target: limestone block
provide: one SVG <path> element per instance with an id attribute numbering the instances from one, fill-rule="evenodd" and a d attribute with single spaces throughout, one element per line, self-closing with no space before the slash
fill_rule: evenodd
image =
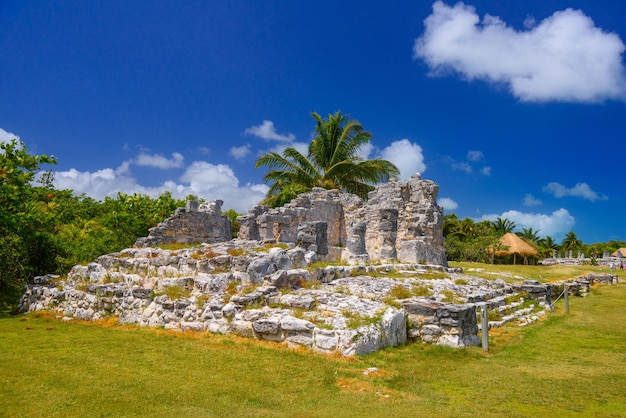
<path id="1" fill-rule="evenodd" d="M 355 256 L 362 255 L 366 254 L 365 239 L 365 235 L 367 224 L 362 221 L 358 221 L 351 224 L 349 233 L 348 238 L 346 243 L 346 247 L 350 254 Z"/>
<path id="2" fill-rule="evenodd" d="M 200 332 L 205 331 L 205 325 L 204 323 L 199 321 L 187 322 L 183 321 L 180 325 L 181 325 L 181 329 L 184 331 L 193 331 Z"/>
<path id="3" fill-rule="evenodd" d="M 406 343 L 407 339 L 406 320 L 406 312 L 402 309 L 396 311 L 389 309 L 384 314 L 382 320 L 383 339 L 386 346 L 395 346 Z"/>
<path id="4" fill-rule="evenodd" d="M 331 330 L 326 330 L 315 328 L 313 336 L 314 346 L 319 349 L 325 351 L 333 351 L 337 349 L 338 345 L 338 339 L 335 331 Z"/>
<path id="5" fill-rule="evenodd" d="M 464 345 L 460 337 L 455 335 L 442 335 L 437 341 L 437 345 L 442 345 L 451 347 L 456 348 L 464 347 Z"/>
<path id="6" fill-rule="evenodd" d="M 290 316 L 287 316 L 280 319 L 280 326 L 283 330 L 292 332 L 309 333 L 315 328 L 314 324 L 308 321 Z"/>
<path id="7" fill-rule="evenodd" d="M 276 272 L 276 266 L 270 257 L 261 257 L 254 260 L 249 264 L 246 272 L 249 276 L 252 283 L 258 284 L 262 282 L 264 277 Z"/>
<path id="8" fill-rule="evenodd" d="M 252 327 L 255 333 L 260 334 L 272 334 L 277 335 L 280 328 L 280 322 L 275 319 L 262 319 L 252 322 Z"/>
<path id="9" fill-rule="evenodd" d="M 233 334 L 244 337 L 254 337 L 254 331 L 252 322 L 244 320 L 235 320 L 230 324 L 229 331 Z"/>
<path id="10" fill-rule="evenodd" d="M 310 310 L 314 307 L 316 302 L 314 298 L 308 295 L 287 294 L 280 297 L 280 303 L 293 308 L 299 308 L 303 309 Z"/>

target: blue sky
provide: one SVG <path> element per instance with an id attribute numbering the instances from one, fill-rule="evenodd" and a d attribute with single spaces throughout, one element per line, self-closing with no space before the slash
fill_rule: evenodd
<path id="1" fill-rule="evenodd" d="M 624 57 L 626 2 L 540 0 L 517 2 L 480 0 L 463 3 L 414 1 L 137 1 L 5 1 L 0 2 L 0 141 L 18 135 L 32 153 L 56 155 L 56 185 L 98 198 L 117 192 L 159 194 L 168 189 L 178 198 L 191 194 L 224 201 L 224 207 L 244 212 L 264 197 L 263 169 L 254 170 L 254 161 L 264 152 L 291 146 L 304 150 L 315 126 L 311 111 L 325 116 L 340 110 L 360 122 L 374 137 L 364 156 L 387 158 L 400 167 L 403 179 L 417 172 L 440 185 L 439 200 L 446 212 L 478 220 L 502 217 L 560 240 L 571 230 L 586 243 L 626 239 L 624 186 L 626 105 L 626 75 Z"/>

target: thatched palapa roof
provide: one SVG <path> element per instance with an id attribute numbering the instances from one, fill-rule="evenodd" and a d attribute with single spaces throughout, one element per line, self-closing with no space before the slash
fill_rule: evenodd
<path id="1" fill-rule="evenodd" d="M 619 249 L 612 253 L 611 256 L 614 257 L 618 257 L 617 252 L 619 251 L 621 253 L 622 257 L 626 258 L 626 248 L 619 248 Z"/>
<path id="2" fill-rule="evenodd" d="M 504 256 L 514 254 L 519 254 L 523 256 L 531 256 L 538 257 L 538 251 L 533 247 L 515 234 L 513 233 L 507 233 L 501 237 L 499 241 L 505 246 L 509 248 L 507 249 L 498 250 L 494 253 L 498 256 Z"/>

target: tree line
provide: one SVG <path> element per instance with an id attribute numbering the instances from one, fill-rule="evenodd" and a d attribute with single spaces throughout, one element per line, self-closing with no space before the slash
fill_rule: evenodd
<path id="1" fill-rule="evenodd" d="M 77 196 L 70 190 L 57 190 L 52 186 L 53 176 L 50 170 L 35 179 L 41 165 L 57 163 L 53 156 L 29 154 L 26 145 L 17 139 L 0 144 L 0 293 L 5 296 L 20 292 L 24 284 L 34 276 L 50 273 L 65 274 L 74 265 L 90 262 L 101 255 L 114 252 L 132 246 L 138 237 L 147 235 L 149 229 L 170 216 L 177 207 L 184 206 L 186 201 L 175 199 L 168 191 L 156 198 L 138 194 L 130 195 L 118 193 L 116 197 L 107 197 L 101 201 L 83 195 Z"/>
<path id="2" fill-rule="evenodd" d="M 605 251 L 611 253 L 620 248 L 626 247 L 626 241 L 611 241 L 604 243 L 584 244 L 573 231 L 568 232 L 560 243 L 551 236 L 541 237 L 538 231 L 530 227 L 515 231 L 517 227 L 513 221 L 499 217 L 494 221 L 487 220 L 476 221 L 471 218 L 459 219 L 455 213 L 444 215 L 443 228 L 443 233 L 445 241 L 445 251 L 449 261 L 467 261 L 493 263 L 493 256 L 489 250 L 500 247 L 499 240 L 504 234 L 513 232 L 537 250 L 540 258 L 552 257 L 554 251 L 564 254 L 571 250 L 576 257 L 579 251 L 583 252 L 586 257 L 595 258 L 602 257 Z"/>

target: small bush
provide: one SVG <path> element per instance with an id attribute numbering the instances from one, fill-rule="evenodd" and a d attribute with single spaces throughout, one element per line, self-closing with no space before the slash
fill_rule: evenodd
<path id="1" fill-rule="evenodd" d="M 198 308 L 202 308 L 210 298 L 209 295 L 205 294 L 201 294 L 201 295 L 196 296 L 195 301 L 196 305 Z"/>
<path id="2" fill-rule="evenodd" d="M 165 288 L 160 292 L 156 295 L 166 295 L 172 300 L 177 300 L 190 297 L 191 291 L 179 285 L 172 285 L 174 286 L 169 286 Z"/>
<path id="3" fill-rule="evenodd" d="M 225 290 L 226 293 L 230 295 L 236 294 L 239 283 L 238 281 L 232 281 L 230 282 L 229 282 Z"/>
<path id="4" fill-rule="evenodd" d="M 426 297 L 432 295 L 432 291 L 429 286 L 422 285 L 417 286 L 413 287 L 412 292 L 414 296 L 421 297 Z"/>
<path id="5" fill-rule="evenodd" d="M 413 294 L 410 290 L 405 287 L 401 285 L 397 285 L 390 289 L 388 293 L 388 295 L 396 299 L 407 299 L 413 296 Z"/>
<path id="6" fill-rule="evenodd" d="M 227 251 L 228 254 L 232 256 L 239 256 L 246 255 L 246 250 L 241 248 L 229 248 Z"/>
<path id="7" fill-rule="evenodd" d="M 444 296 L 443 301 L 445 302 L 454 303 L 455 297 L 454 293 L 452 290 L 446 289 L 442 291 L 442 295 Z"/>
<path id="8" fill-rule="evenodd" d="M 349 329 L 356 329 L 363 326 L 368 326 L 379 323 L 381 321 L 384 311 L 378 312 L 373 316 L 366 316 L 359 313 L 347 310 L 343 310 L 342 313 L 347 320 L 347 324 L 346 324 Z"/>

